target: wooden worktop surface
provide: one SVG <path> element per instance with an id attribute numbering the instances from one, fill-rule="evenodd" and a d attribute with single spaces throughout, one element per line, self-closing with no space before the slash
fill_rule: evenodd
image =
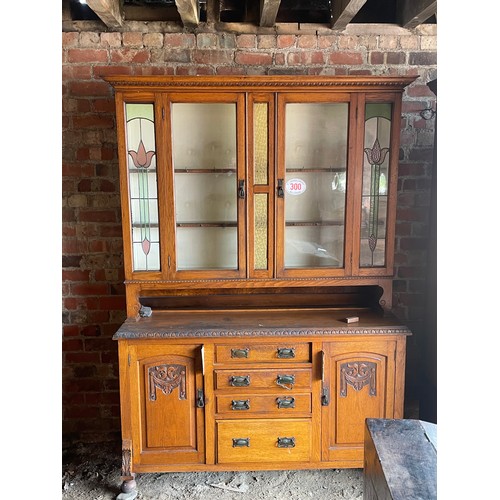
<path id="1" fill-rule="evenodd" d="M 392 314 L 381 314 L 368 309 L 308 308 L 310 309 L 272 309 L 226 310 L 153 311 L 152 316 L 136 319 L 128 318 L 112 338 L 116 339 L 157 338 L 229 337 L 254 336 L 298 336 L 392 334 L 412 335 L 410 330 Z M 349 317 L 358 317 L 359 321 L 349 323 L 345 320 Z"/>

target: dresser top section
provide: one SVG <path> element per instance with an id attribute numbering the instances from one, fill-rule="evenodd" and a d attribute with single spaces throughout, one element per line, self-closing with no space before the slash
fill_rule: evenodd
<path id="1" fill-rule="evenodd" d="M 305 336 L 364 335 L 411 335 L 411 331 L 393 315 L 377 313 L 369 309 L 310 308 L 306 309 L 267 309 L 233 310 L 154 311 L 151 317 L 142 317 L 137 320 L 130 318 L 125 321 L 113 337 L 115 339 L 168 338 L 195 338 L 264 336 L 268 337 Z"/>

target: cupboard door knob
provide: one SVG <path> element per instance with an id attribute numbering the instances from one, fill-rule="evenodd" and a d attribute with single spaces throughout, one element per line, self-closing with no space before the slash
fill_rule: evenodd
<path id="1" fill-rule="evenodd" d="M 248 375 L 246 376 L 231 376 L 229 380 L 229 384 L 234 387 L 242 387 L 249 386 L 250 384 L 250 376 Z"/>
<path id="2" fill-rule="evenodd" d="M 277 447 L 282 448 L 291 448 L 295 447 L 295 438 L 293 437 L 278 437 L 277 440 Z"/>

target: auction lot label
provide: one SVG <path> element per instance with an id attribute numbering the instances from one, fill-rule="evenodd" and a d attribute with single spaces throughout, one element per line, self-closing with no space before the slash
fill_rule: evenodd
<path id="1" fill-rule="evenodd" d="M 285 188 L 287 193 L 291 195 L 298 195 L 303 194 L 306 190 L 306 184 L 303 180 L 298 178 L 287 180 Z"/>

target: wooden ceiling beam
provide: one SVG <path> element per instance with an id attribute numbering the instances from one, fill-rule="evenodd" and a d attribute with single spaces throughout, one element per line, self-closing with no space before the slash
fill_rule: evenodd
<path id="1" fill-rule="evenodd" d="M 109 28 L 120 28 L 123 24 L 123 13 L 120 0 L 87 0 L 87 4 Z"/>
<path id="2" fill-rule="evenodd" d="M 437 13 L 437 0 L 403 0 L 398 3 L 398 8 L 397 17 L 401 26 L 407 29 L 411 29 L 421 24 Z"/>
<path id="3" fill-rule="evenodd" d="M 333 3 L 332 22 L 331 20 L 332 29 L 338 29 L 342 30 L 346 28 L 347 24 L 349 24 L 355 15 L 356 15 L 366 2 L 368 0 L 340 0 Z"/>
<path id="4" fill-rule="evenodd" d="M 260 26 L 265 27 L 272 27 L 276 22 L 277 15 L 280 5 L 281 0 L 261 0 L 260 5 Z"/>
<path id="5" fill-rule="evenodd" d="M 184 26 L 189 27 L 194 27 L 199 25 L 200 21 L 200 10 L 198 0 L 175 0 L 176 6 Z"/>

